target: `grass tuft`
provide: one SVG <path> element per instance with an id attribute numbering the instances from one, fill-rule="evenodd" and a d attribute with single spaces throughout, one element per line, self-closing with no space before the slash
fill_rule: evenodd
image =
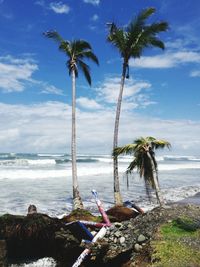
<path id="1" fill-rule="evenodd" d="M 183 218 L 181 217 L 171 222 L 164 225 L 160 228 L 159 238 L 151 243 L 153 247 L 154 251 L 152 258 L 152 267 L 179 267 L 200 266 L 200 252 L 199 248 L 200 242 L 199 243 L 200 237 L 200 229 L 198 229 L 196 222 L 195 222 L 189 218 Z"/>

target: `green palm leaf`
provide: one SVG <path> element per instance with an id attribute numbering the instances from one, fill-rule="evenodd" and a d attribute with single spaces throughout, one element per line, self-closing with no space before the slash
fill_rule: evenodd
<path id="1" fill-rule="evenodd" d="M 75 73 L 75 77 L 78 77 L 78 67 L 80 67 L 81 71 L 82 71 L 89 85 L 91 85 L 91 81 L 90 70 L 89 66 L 84 62 L 85 58 L 86 60 L 90 60 L 92 61 L 98 65 L 99 63 L 98 59 L 94 53 L 93 53 L 91 45 L 86 41 L 81 39 L 69 41 L 68 40 L 64 40 L 56 31 L 49 31 L 44 33 L 44 35 L 48 38 L 54 39 L 55 41 L 59 43 L 59 50 L 65 53 L 68 59 L 66 65 L 68 69 L 69 73 L 69 75 L 71 75 L 73 70 Z"/>
<path id="2" fill-rule="evenodd" d="M 134 173 L 133 172 L 136 168 L 136 170 L 139 174 L 140 177 L 144 179 L 145 187 L 147 195 L 151 200 L 151 189 L 155 190 L 156 188 L 156 180 L 158 183 L 158 177 L 157 162 L 155 156 L 155 150 L 166 148 L 164 147 L 170 148 L 171 146 L 169 142 L 165 140 L 161 139 L 157 139 L 153 137 L 149 136 L 151 137 L 141 137 L 135 140 L 132 144 L 128 144 L 122 147 L 118 147 L 114 149 L 113 154 L 114 157 L 118 157 L 120 155 L 132 155 L 133 159 L 130 163 L 126 171 L 127 177 L 129 180 L 129 176 Z"/>
<path id="3" fill-rule="evenodd" d="M 79 60 L 78 63 L 79 66 L 82 71 L 83 72 L 85 77 L 89 84 L 90 85 L 91 85 L 91 81 L 90 70 L 89 66 L 85 63 L 83 61 Z"/>

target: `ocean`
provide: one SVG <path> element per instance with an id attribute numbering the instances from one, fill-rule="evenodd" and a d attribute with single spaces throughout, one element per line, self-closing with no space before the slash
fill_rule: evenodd
<path id="1" fill-rule="evenodd" d="M 0 215 L 7 213 L 27 215 L 28 206 L 32 204 L 36 205 L 38 212 L 60 217 L 64 214 L 69 213 L 72 208 L 72 192 L 71 169 L 71 163 L 70 156 L 66 154 L 34 154 L 0 153 Z M 200 191 L 200 157 L 194 156 L 166 156 L 157 156 L 160 185 L 165 201 L 169 203 L 183 199 L 194 195 Z M 89 210 L 94 213 L 98 213 L 96 205 L 91 193 L 91 189 L 96 189 L 101 200 L 106 209 L 113 205 L 113 188 L 112 165 L 112 159 L 111 155 L 85 155 L 77 156 L 78 178 L 81 196 L 85 206 Z M 122 194 L 124 200 L 132 200 L 138 205 L 145 210 L 149 210 L 157 205 L 154 194 L 151 203 L 146 196 L 143 181 L 136 172 L 129 179 L 129 186 L 127 189 L 127 178 L 124 173 L 132 157 L 125 156 L 119 158 L 120 181 Z M 55 264 L 52 259 L 44 259 L 31 264 L 11 265 L 11 267 L 26 267 L 38 266 L 53 267 Z"/>
<path id="2" fill-rule="evenodd" d="M 71 163 L 70 156 L 63 154 L 28 154 L 2 153 L 0 156 L 0 214 L 8 213 L 17 214 L 26 214 L 28 206 L 32 204 L 36 205 L 39 212 L 48 214 L 52 216 L 59 216 L 70 211 L 72 207 L 72 198 Z M 164 197 L 167 202 L 176 201 L 195 194 L 200 191 L 200 157 L 186 156 L 157 156 L 160 184 Z M 106 209 L 113 204 L 113 189 L 112 166 L 112 159 L 110 155 L 78 155 L 77 159 L 78 177 L 81 195 L 86 207 L 92 211 L 97 212 L 96 205 L 91 193 L 91 189 L 96 189 Z M 146 196 L 144 188 L 143 180 L 139 178 L 136 172 L 129 179 L 129 186 L 127 189 L 127 178 L 124 173 L 132 157 L 125 156 L 119 159 L 119 165 L 121 189 L 124 200 L 132 200 L 144 209 L 148 209 L 156 205 L 155 199 L 150 203 Z"/>

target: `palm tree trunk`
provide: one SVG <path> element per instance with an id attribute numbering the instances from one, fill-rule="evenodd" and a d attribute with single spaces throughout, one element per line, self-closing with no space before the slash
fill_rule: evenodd
<path id="1" fill-rule="evenodd" d="M 72 175 L 73 193 L 73 208 L 76 209 L 83 209 L 83 204 L 80 195 L 78 187 L 77 173 L 76 156 L 76 83 L 75 72 L 73 69 L 72 74 L 72 127 L 71 146 L 72 164 Z"/>
<path id="2" fill-rule="evenodd" d="M 122 76 L 121 77 L 120 90 L 118 98 L 116 114 L 114 131 L 113 150 L 113 152 L 115 148 L 118 147 L 118 137 L 119 127 L 119 123 L 121 108 L 122 99 L 124 86 L 125 81 L 126 67 L 127 65 L 125 61 L 123 64 Z M 118 159 L 117 157 L 113 157 L 113 161 L 114 177 L 114 197 L 115 205 L 123 205 L 122 198 L 120 191 L 119 181 L 118 166 Z"/>
<path id="3" fill-rule="evenodd" d="M 158 182 L 157 172 L 155 166 L 154 162 L 152 158 L 152 157 L 149 152 L 147 152 L 147 156 L 149 157 L 151 163 L 153 174 L 153 180 L 155 188 L 156 196 L 160 206 L 164 206 L 164 200 L 162 195 L 160 189 Z"/>

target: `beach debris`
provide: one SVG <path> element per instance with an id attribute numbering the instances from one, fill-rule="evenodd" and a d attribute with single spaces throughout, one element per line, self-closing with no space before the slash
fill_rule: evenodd
<path id="1" fill-rule="evenodd" d="M 105 226 L 109 226 L 105 223 L 96 222 L 90 221 L 89 221 L 82 220 L 78 221 L 85 225 L 88 226 L 92 226 L 98 228 L 104 227 Z"/>
<path id="2" fill-rule="evenodd" d="M 36 206 L 31 204 L 30 206 L 29 204 L 28 211 L 27 215 L 29 215 L 37 213 L 37 207 Z"/>
<path id="3" fill-rule="evenodd" d="M 123 204 L 123 206 L 130 208 L 136 211 L 137 212 L 141 213 L 142 215 L 144 212 L 145 211 L 138 206 L 132 201 L 125 201 Z"/>
<path id="4" fill-rule="evenodd" d="M 98 197 L 97 191 L 93 189 L 92 192 L 92 193 L 94 197 L 98 208 L 100 213 L 101 213 L 102 217 L 103 217 L 104 221 L 107 225 L 107 226 L 111 226 L 111 223 L 108 217 L 108 216 L 105 211 L 102 205 L 102 203 L 100 199 Z"/>
<path id="5" fill-rule="evenodd" d="M 81 241 L 82 239 L 90 241 L 92 241 L 94 237 L 92 234 L 83 223 L 79 221 L 75 221 L 75 222 L 68 223 L 65 225 L 69 227 L 68 228 L 77 239 Z"/>
<path id="6" fill-rule="evenodd" d="M 80 266 L 80 265 L 83 261 L 91 252 L 92 251 L 88 248 L 86 248 L 80 255 L 76 261 L 73 265 L 72 267 L 76 267 Z M 91 243 L 95 243 L 97 240 L 101 239 L 105 236 L 106 232 L 106 229 L 107 231 L 106 227 L 102 227 L 100 230 L 95 236 L 92 240 Z"/>
<path id="7" fill-rule="evenodd" d="M 105 223 L 101 223 L 86 221 L 81 221 L 75 222 L 82 228 L 81 231 L 84 231 L 79 234 L 83 235 L 83 233 L 87 235 L 87 237 L 82 239 L 84 239 L 84 242 L 89 240 L 90 244 L 93 243 L 94 243 L 99 239 L 103 238 L 106 234 L 107 228 L 111 226 L 111 223 L 103 207 L 102 203 L 98 197 L 97 191 L 96 190 L 92 190 L 92 193 L 95 198 L 96 203 L 100 213 L 101 213 L 102 216 Z M 80 255 L 72 267 L 76 267 L 80 266 L 80 265 L 87 256 L 91 253 L 91 249 L 87 248 L 80 254 Z M 84 225 L 99 227 L 101 227 L 100 231 L 92 238 L 92 240 L 90 239 L 92 235 L 89 231 Z M 73 234 L 77 234 L 79 233 L 75 233 Z M 87 238 L 88 236 L 89 238 L 89 239 Z"/>
<path id="8" fill-rule="evenodd" d="M 133 209 L 127 207 L 121 206 L 115 206 L 113 207 L 112 207 L 108 210 L 106 212 L 110 217 L 111 222 L 120 222 L 124 221 L 129 220 L 136 217 L 140 215 L 141 214 Z"/>

